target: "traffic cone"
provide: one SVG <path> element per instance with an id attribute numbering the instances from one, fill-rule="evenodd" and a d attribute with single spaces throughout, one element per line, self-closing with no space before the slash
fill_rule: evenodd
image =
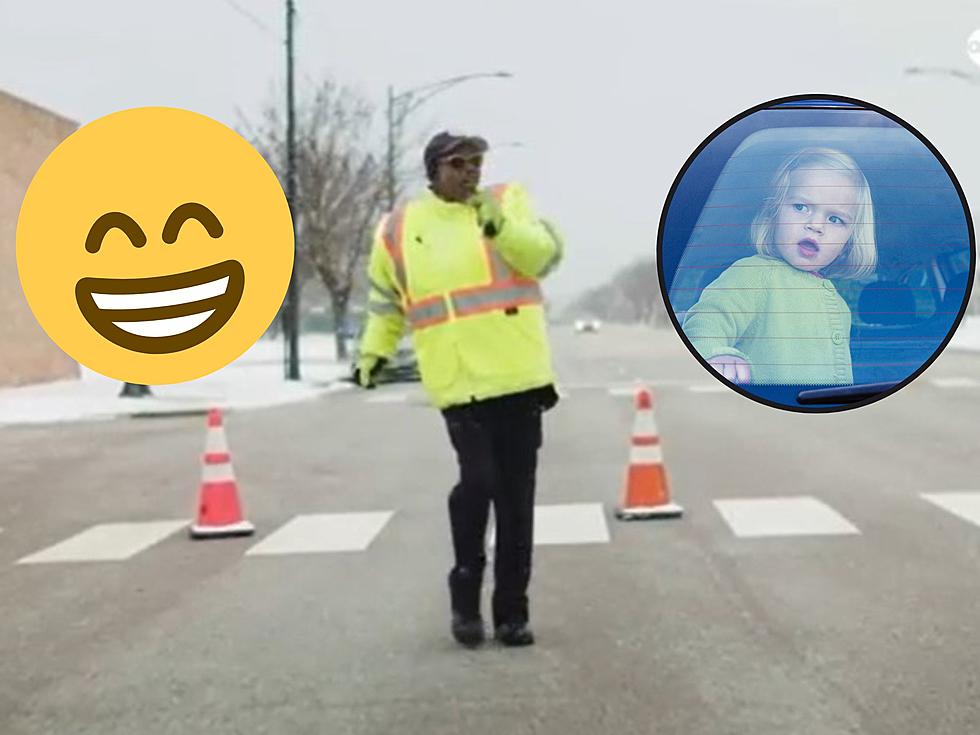
<path id="1" fill-rule="evenodd" d="M 680 517 L 684 511 L 680 506 L 671 502 L 666 472 L 663 462 L 660 440 L 654 421 L 652 396 L 648 389 L 639 387 L 635 396 L 636 414 L 631 445 L 630 462 L 627 474 L 623 505 L 615 512 L 618 519 L 625 520 Z"/>
<path id="2" fill-rule="evenodd" d="M 238 489 L 231 463 L 231 457 L 223 427 L 221 409 L 213 408 L 208 411 L 205 452 L 203 457 L 202 478 L 199 494 L 197 522 L 190 527 L 190 537 L 197 539 L 250 535 L 254 532 L 254 525 L 243 519 L 238 494 Z"/>

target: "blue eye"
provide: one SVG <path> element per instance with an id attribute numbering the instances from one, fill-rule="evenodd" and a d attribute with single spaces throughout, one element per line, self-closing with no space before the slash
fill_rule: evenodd
<path id="1" fill-rule="evenodd" d="M 834 215 L 830 217 L 830 222 L 833 224 L 837 224 L 841 225 L 845 224 L 843 220 L 839 217 L 835 215 Z"/>
<path id="2" fill-rule="evenodd" d="M 807 210 L 807 206 L 805 204 L 799 203 L 794 203 L 793 206 L 795 210 L 799 212 L 803 212 Z"/>

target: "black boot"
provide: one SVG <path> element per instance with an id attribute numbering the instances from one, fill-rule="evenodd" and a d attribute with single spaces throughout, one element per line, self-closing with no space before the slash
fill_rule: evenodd
<path id="1" fill-rule="evenodd" d="M 482 584 L 482 570 L 479 571 L 461 567 L 457 567 L 450 572 L 449 579 L 452 613 L 451 631 L 455 640 L 462 645 L 472 648 L 483 643 L 485 639 L 484 622 L 480 613 L 480 592 Z"/>
<path id="2" fill-rule="evenodd" d="M 506 646 L 513 647 L 534 645 L 535 641 L 534 634 L 525 622 L 515 622 L 513 623 L 503 623 L 497 626 L 495 630 L 495 637 L 497 641 Z"/>
<path id="3" fill-rule="evenodd" d="M 451 629 L 454 639 L 460 644 L 467 647 L 475 647 L 481 645 L 485 639 L 485 633 L 484 622 L 481 617 L 470 618 L 466 618 L 454 611 L 452 617 Z"/>

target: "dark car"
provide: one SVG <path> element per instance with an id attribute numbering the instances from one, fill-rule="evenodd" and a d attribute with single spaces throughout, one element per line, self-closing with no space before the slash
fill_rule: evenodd
<path id="1" fill-rule="evenodd" d="M 972 285 L 975 264 L 972 225 L 957 181 L 933 148 L 917 133 L 877 109 L 854 100 L 788 98 L 752 112 L 716 132 L 688 162 L 671 189 L 658 237 L 661 285 L 673 323 L 696 355 L 683 330 L 685 316 L 709 285 L 737 260 L 757 254 L 752 237 L 752 220 L 760 210 L 778 166 L 796 151 L 819 146 L 843 152 L 860 166 L 872 194 L 878 262 L 873 274 L 860 280 L 832 280 L 851 312 L 850 353 L 854 384 L 816 384 L 792 379 L 770 383 L 744 383 L 738 389 L 766 403 L 796 410 L 832 410 L 882 397 L 913 377 L 936 357 L 959 321 Z"/>
<path id="2" fill-rule="evenodd" d="M 378 372 L 375 378 L 375 383 L 413 382 L 421 380 L 417 357 L 409 334 L 401 338 L 393 355 Z M 357 330 L 351 347 L 352 372 L 359 358 L 359 347 L 364 328 L 363 323 Z"/>

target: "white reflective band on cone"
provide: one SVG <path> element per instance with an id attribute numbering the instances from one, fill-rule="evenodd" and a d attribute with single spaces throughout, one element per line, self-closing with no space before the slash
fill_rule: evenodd
<path id="1" fill-rule="evenodd" d="M 207 429 L 205 453 L 228 453 L 228 448 L 225 433 L 221 427 L 212 427 Z"/>
<path id="2" fill-rule="evenodd" d="M 633 432 L 634 436 L 638 435 L 657 436 L 657 430 L 654 419 L 653 412 L 646 410 L 639 410 L 636 415 Z"/>
<path id="3" fill-rule="evenodd" d="M 212 482 L 222 482 L 235 480 L 231 464 L 226 463 L 212 464 L 205 463 L 203 466 L 202 477 L 203 482 L 207 483 Z"/>
<path id="4" fill-rule="evenodd" d="M 655 518 L 662 517 L 666 518 L 679 517 L 683 515 L 683 508 L 679 505 L 672 502 L 656 506 L 636 506 L 618 509 L 615 513 L 617 517 L 621 519 L 644 518 Z"/>
<path id="5" fill-rule="evenodd" d="M 649 445 L 633 446 L 631 451 L 630 460 L 630 464 L 660 464 L 663 462 L 662 451 L 659 444 Z"/>
<path id="6" fill-rule="evenodd" d="M 202 526 L 197 524 L 191 525 L 190 532 L 193 537 L 207 537 L 211 536 L 218 537 L 236 535 L 250 535 L 254 533 L 255 527 L 251 522 L 245 520 L 236 523 L 219 526 Z"/>

